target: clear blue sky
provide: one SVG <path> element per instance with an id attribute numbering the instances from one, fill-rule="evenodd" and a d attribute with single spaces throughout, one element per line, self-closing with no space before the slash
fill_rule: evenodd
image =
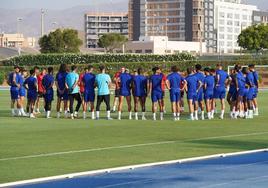
<path id="1" fill-rule="evenodd" d="M 1 2 L 1 6 L 0 8 L 15 9 L 35 8 L 57 9 L 61 9 L 70 8 L 74 6 L 83 5 L 94 5 L 106 2 L 107 2 L 109 5 L 110 1 L 116 2 L 120 1 L 120 2 L 124 1 L 127 3 L 128 0 L 0 0 Z M 244 0 L 245 2 L 249 2 L 255 4 L 257 4 L 262 9 L 268 9 L 268 5 L 267 0 Z"/>

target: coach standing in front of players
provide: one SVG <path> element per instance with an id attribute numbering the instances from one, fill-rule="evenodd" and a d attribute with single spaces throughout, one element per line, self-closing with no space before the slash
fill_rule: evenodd
<path id="1" fill-rule="evenodd" d="M 71 119 L 77 118 L 78 116 L 78 112 L 82 104 L 82 101 L 81 96 L 79 92 L 78 82 L 79 80 L 79 76 L 77 73 L 77 68 L 74 64 L 71 68 L 71 71 L 73 72 L 68 73 L 66 77 L 66 84 L 65 82 L 66 90 L 67 88 L 69 94 L 70 108 Z M 74 106 L 74 100 L 78 101 L 77 102 L 76 108 L 74 113 L 74 111 L 73 104 Z"/>

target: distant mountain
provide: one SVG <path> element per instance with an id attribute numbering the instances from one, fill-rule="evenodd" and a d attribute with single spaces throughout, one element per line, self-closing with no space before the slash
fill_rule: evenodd
<path id="1" fill-rule="evenodd" d="M 106 4 L 108 3 L 99 4 L 97 8 L 93 6 L 78 6 L 71 8 L 63 10 L 46 10 L 45 21 L 45 32 L 48 32 L 56 28 L 64 27 L 64 28 L 68 27 L 73 28 L 80 30 L 84 30 L 84 14 L 88 12 L 94 11 L 107 12 L 118 12 L 127 11 L 127 0 L 122 0 L 111 5 Z M 5 9 L 0 9 L 0 32 L 11 33 L 17 32 L 17 18 L 21 18 L 23 19 L 19 25 L 19 30 L 27 36 L 40 36 L 41 21 L 40 10 L 36 9 L 11 10 Z"/>

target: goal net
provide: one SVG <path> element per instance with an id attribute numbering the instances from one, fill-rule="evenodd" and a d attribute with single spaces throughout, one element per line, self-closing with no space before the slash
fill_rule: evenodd
<path id="1" fill-rule="evenodd" d="M 259 88 L 262 89 L 268 90 L 268 65 L 255 65 L 255 70 L 258 72 L 259 76 Z M 230 71 L 235 67 L 233 66 L 228 66 L 228 72 L 230 75 Z M 241 66 L 244 67 L 248 67 L 246 64 L 245 66 Z"/>

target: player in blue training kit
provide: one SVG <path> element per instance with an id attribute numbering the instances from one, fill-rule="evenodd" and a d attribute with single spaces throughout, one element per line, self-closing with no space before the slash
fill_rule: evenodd
<path id="1" fill-rule="evenodd" d="M 209 68 L 205 68 L 204 70 L 205 74 L 204 85 L 204 97 L 207 111 L 207 115 L 209 120 L 212 119 L 211 112 L 212 106 L 212 102 L 214 93 L 215 79 Z"/>
<path id="2" fill-rule="evenodd" d="M 255 90 L 253 97 L 253 103 L 254 115 L 257 116 L 259 115 L 258 104 L 257 100 L 259 85 L 259 77 L 258 73 L 255 69 L 255 65 L 251 64 L 250 66 L 249 64 L 249 71 L 253 73 L 254 78 Z"/>
<path id="3" fill-rule="evenodd" d="M 188 120 L 199 120 L 195 118 L 197 117 L 193 115 L 195 111 L 197 114 L 198 109 L 198 105 L 197 94 L 199 90 L 202 85 L 201 80 L 200 82 L 196 76 L 195 76 L 192 68 L 188 68 L 187 71 L 188 76 L 185 78 L 186 84 L 187 99 L 189 108 L 190 115 L 190 119 Z"/>
<path id="4" fill-rule="evenodd" d="M 57 88 L 57 118 L 60 118 L 61 112 L 61 104 L 63 101 L 64 105 L 64 109 L 65 117 L 66 119 L 68 115 L 68 92 L 65 86 L 65 80 L 68 73 L 67 70 L 68 69 L 66 64 L 61 64 L 59 70 L 59 71 L 56 75 L 55 84 Z"/>
<path id="5" fill-rule="evenodd" d="M 24 83 L 24 87 L 26 88 L 27 92 L 27 96 L 29 107 L 30 118 L 35 118 L 34 113 L 33 115 L 35 105 L 38 95 L 38 85 L 36 75 L 34 70 L 30 70 L 30 76 L 26 79 Z"/>
<path id="6" fill-rule="evenodd" d="M 54 93 L 53 88 L 54 82 L 53 71 L 53 67 L 49 67 L 48 70 L 48 74 L 46 74 L 43 78 L 42 83 L 44 90 L 45 88 L 44 95 L 45 105 L 46 117 L 47 119 L 51 118 L 50 116 L 51 114 L 52 102 L 54 99 Z"/>
<path id="7" fill-rule="evenodd" d="M 20 69 L 19 78 L 20 87 L 19 90 L 19 97 L 21 108 L 21 110 L 19 112 L 19 116 L 23 116 L 26 117 L 27 115 L 24 110 L 24 103 L 26 94 L 26 90 L 24 86 L 23 86 L 25 79 L 27 76 L 27 71 L 21 67 Z M 30 109 L 28 107 L 28 103 L 26 109 Z"/>
<path id="8" fill-rule="evenodd" d="M 15 66 L 13 72 L 9 74 L 8 81 L 8 83 L 10 87 L 11 105 L 11 110 L 12 116 L 16 116 L 21 114 L 22 113 L 21 104 L 19 98 L 19 89 L 21 88 L 20 81 L 20 74 L 19 76 L 20 68 L 17 66 Z M 17 105 L 17 110 L 15 110 L 15 102 Z"/>
<path id="9" fill-rule="evenodd" d="M 225 110 L 225 102 L 226 92 L 226 88 L 229 83 L 230 79 L 228 74 L 223 70 L 222 70 L 223 68 L 221 64 L 219 64 L 217 65 L 216 78 L 214 94 L 213 104 L 212 117 L 214 117 L 214 115 L 216 104 L 216 100 L 219 99 L 220 99 L 221 106 L 221 110 L 220 119 L 222 119 L 224 118 Z"/>
<path id="10" fill-rule="evenodd" d="M 177 66 L 173 66 L 172 65 L 171 70 L 172 73 L 167 76 L 166 85 L 167 88 L 170 92 L 170 100 L 172 105 L 172 109 L 174 120 L 176 121 L 180 120 L 180 113 L 181 109 L 180 105 L 181 97 L 181 89 L 180 89 L 182 82 L 183 84 L 182 90 L 183 88 L 184 90 L 184 78 L 178 73 L 179 71 L 178 67 Z"/>
<path id="11" fill-rule="evenodd" d="M 160 111 L 160 120 L 163 120 L 163 116 L 164 112 L 163 107 L 163 93 L 162 86 L 163 74 L 161 74 L 161 69 L 158 67 L 152 68 L 153 74 L 150 78 L 149 86 L 149 90 L 151 94 L 152 105 L 153 119 L 154 120 L 156 120 L 157 102 L 158 103 Z"/>
<path id="12" fill-rule="evenodd" d="M 84 87 L 84 96 L 83 113 L 83 118 L 86 119 L 86 112 L 88 108 L 88 103 L 90 103 L 90 107 L 92 115 L 91 114 L 91 119 L 95 119 L 95 111 L 94 107 L 95 95 L 95 85 L 96 77 L 93 73 L 93 66 L 89 65 L 91 66 L 88 66 L 87 70 L 84 75 L 82 80 Z"/>
<path id="13" fill-rule="evenodd" d="M 244 115 L 244 110 L 245 112 L 244 105 L 244 99 L 246 88 L 246 79 L 243 74 L 241 70 L 243 68 L 240 65 L 236 65 L 235 67 L 236 75 L 236 81 L 237 93 L 237 97 L 236 112 L 234 117 L 236 120 L 238 116 L 242 117 L 243 119 Z"/>
<path id="14" fill-rule="evenodd" d="M 203 67 L 199 64 L 195 65 L 195 67 L 196 72 L 195 75 L 198 79 L 198 81 L 200 81 L 201 86 L 197 94 L 197 99 L 199 107 L 201 111 L 201 119 L 203 120 L 205 119 L 204 112 L 204 86 L 203 88 L 204 84 L 204 80 L 205 78 L 204 73 L 201 72 L 202 68 Z M 198 113 L 195 113 L 195 119 L 198 119 Z M 200 85 L 196 86 L 199 87 L 199 86 Z"/>
<path id="15" fill-rule="evenodd" d="M 126 98 L 127 103 L 128 107 L 129 117 L 130 121 L 132 118 L 132 114 L 131 109 L 132 111 L 131 102 L 131 97 L 132 81 L 132 77 L 128 72 L 126 69 L 124 73 L 123 71 L 118 78 L 117 81 L 118 85 L 119 83 L 120 91 L 119 97 L 118 114 L 118 120 L 121 120 L 122 109 L 123 105 L 123 99 Z"/>
<path id="16" fill-rule="evenodd" d="M 249 68 L 245 68 L 246 70 L 245 69 L 246 77 L 246 83 L 248 87 L 248 90 L 246 98 L 247 100 L 247 104 L 248 110 L 246 116 L 246 118 L 253 119 L 253 100 L 255 92 L 255 88 L 256 88 L 254 81 L 254 76 L 252 72 L 247 69 Z"/>
<path id="17" fill-rule="evenodd" d="M 146 77 L 146 76 L 143 75 L 143 71 L 142 68 L 138 68 L 137 73 L 137 75 L 134 75 L 133 78 L 133 90 L 134 102 L 135 120 L 138 120 L 138 109 L 139 103 L 140 103 L 142 110 L 142 120 L 146 120 L 145 114 L 146 110 L 146 102 L 148 85 L 148 81 Z"/>

